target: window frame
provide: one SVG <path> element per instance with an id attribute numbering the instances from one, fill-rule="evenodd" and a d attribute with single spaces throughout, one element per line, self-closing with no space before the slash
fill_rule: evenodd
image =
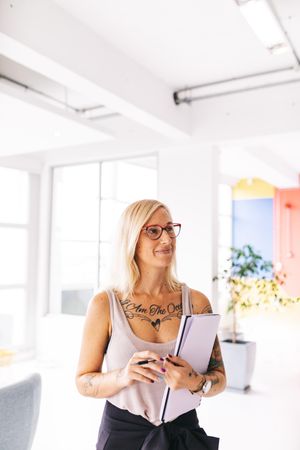
<path id="1" fill-rule="evenodd" d="M 37 303 L 36 292 L 37 283 L 36 279 L 37 263 L 38 228 L 38 214 L 39 190 L 40 182 L 39 175 L 19 169 L 13 169 L 22 172 L 26 172 L 28 176 L 28 218 L 27 223 L 18 223 L 0 222 L 0 228 L 11 228 L 21 229 L 27 231 L 27 239 L 26 276 L 25 283 L 9 283 L 0 285 L 0 290 L 24 289 L 25 295 L 25 326 L 24 341 L 19 345 L 10 347 L 16 353 L 17 358 L 24 353 L 33 353 L 36 343 L 35 339 L 36 321 L 36 307 Z"/>
<path id="2" fill-rule="evenodd" d="M 58 165 L 53 165 L 51 168 L 51 177 L 50 200 L 51 204 L 50 213 L 49 242 L 49 260 L 48 275 L 47 310 L 46 314 L 54 314 L 66 316 L 73 316 L 73 314 L 62 313 L 61 309 L 62 301 L 55 293 L 53 289 L 52 257 L 53 245 L 54 213 L 53 215 L 54 207 L 55 188 L 54 183 L 54 173 L 56 169 L 93 164 L 98 164 L 99 168 L 99 189 L 98 194 L 99 198 L 98 207 L 98 224 L 99 222 L 97 241 L 97 280 L 96 284 L 99 288 L 101 274 L 100 273 L 100 262 L 101 258 L 100 251 L 101 244 L 107 243 L 107 240 L 101 240 L 101 232 L 100 228 L 101 214 L 101 201 L 109 198 L 107 197 L 102 197 L 101 186 L 101 181 L 102 165 L 109 162 L 123 162 L 149 158 L 155 158 L 156 169 L 158 172 L 158 156 L 157 152 L 138 155 L 130 155 L 122 157 L 117 157 L 106 159 L 85 161 L 73 163 L 69 163 Z M 114 196 L 108 199 L 110 200 L 120 201 Z M 158 176 L 156 182 L 156 192 L 158 192 Z"/>

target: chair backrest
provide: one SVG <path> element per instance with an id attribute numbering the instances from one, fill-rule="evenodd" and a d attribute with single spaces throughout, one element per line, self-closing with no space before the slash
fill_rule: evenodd
<path id="1" fill-rule="evenodd" d="M 37 373 L 28 376 L 22 380 L 12 384 L 0 388 L 0 450 L 29 450 L 31 449 L 39 415 L 41 392 L 41 376 Z"/>

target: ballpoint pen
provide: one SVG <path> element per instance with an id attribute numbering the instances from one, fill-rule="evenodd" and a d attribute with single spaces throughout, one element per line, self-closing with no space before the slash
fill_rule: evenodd
<path id="1" fill-rule="evenodd" d="M 135 363 L 131 364 L 134 365 L 143 365 L 147 364 L 151 362 L 155 362 L 157 360 L 153 359 L 149 359 L 151 360 L 145 360 L 139 361 Z"/>

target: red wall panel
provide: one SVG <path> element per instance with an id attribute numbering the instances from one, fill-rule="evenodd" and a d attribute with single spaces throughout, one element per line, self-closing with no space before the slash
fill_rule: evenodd
<path id="1" fill-rule="evenodd" d="M 300 188 L 296 189 L 276 189 L 274 202 L 275 218 L 275 245 L 274 247 L 275 263 L 281 263 L 283 272 L 287 274 L 285 289 L 290 296 L 300 296 Z"/>

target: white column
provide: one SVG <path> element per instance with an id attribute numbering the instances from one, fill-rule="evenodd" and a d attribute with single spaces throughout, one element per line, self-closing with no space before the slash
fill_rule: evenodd
<path id="1" fill-rule="evenodd" d="M 36 345 L 36 311 L 38 302 L 37 291 L 38 280 L 37 276 L 38 268 L 37 258 L 38 252 L 38 241 L 39 243 L 38 234 L 39 210 L 40 180 L 40 176 L 37 174 L 30 173 L 30 191 L 29 214 L 28 243 L 28 253 L 27 276 L 28 283 L 27 298 L 27 314 L 26 341 L 31 351 Z"/>
<path id="2" fill-rule="evenodd" d="M 49 242 L 50 238 L 50 230 L 51 228 L 50 223 L 51 219 L 52 195 L 51 189 L 52 187 L 52 176 L 51 168 L 47 165 L 45 165 L 42 170 L 41 174 L 40 189 L 39 216 L 39 235 L 38 258 L 37 283 L 37 317 L 39 318 L 44 316 L 48 311 L 48 304 L 49 274 L 50 246 Z"/>
<path id="3" fill-rule="evenodd" d="M 181 234 L 177 241 L 177 266 L 179 279 L 193 288 L 201 291 L 212 301 L 214 310 L 217 308 L 215 290 L 212 280 L 217 271 L 217 225 L 218 219 L 217 214 L 218 170 L 218 149 L 213 147 L 198 147 L 164 150 L 159 153 L 158 176 L 158 198 L 169 206 L 174 221 L 182 223 Z"/>

